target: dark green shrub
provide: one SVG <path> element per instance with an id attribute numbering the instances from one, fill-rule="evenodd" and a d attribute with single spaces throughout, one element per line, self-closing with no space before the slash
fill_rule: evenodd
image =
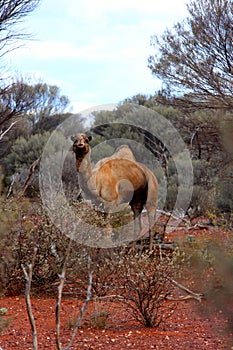
<path id="1" fill-rule="evenodd" d="M 232 181 L 227 180 L 218 182 L 216 188 L 216 207 L 222 212 L 233 212 L 233 185 Z"/>
<path id="2" fill-rule="evenodd" d="M 219 229 L 219 238 L 217 233 L 215 237 L 206 237 L 205 233 L 200 237 L 192 237 L 192 239 L 187 238 L 180 246 L 183 258 L 182 277 L 183 281 L 186 280 L 187 286 L 190 280 L 192 284 L 191 288 L 197 290 L 204 295 L 205 302 L 201 304 L 199 309 L 201 313 L 207 314 L 210 318 L 215 316 L 217 312 L 221 313 L 228 322 L 222 325 L 222 329 L 230 333 L 228 334 L 232 336 L 233 328 L 233 281 L 232 277 L 233 273 L 233 233 L 229 229 L 226 236 Z"/>

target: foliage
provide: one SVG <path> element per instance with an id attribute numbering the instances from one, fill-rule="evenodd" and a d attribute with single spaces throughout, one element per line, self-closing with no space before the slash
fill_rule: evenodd
<path id="1" fill-rule="evenodd" d="M 114 286 L 122 301 L 132 312 L 134 318 L 147 327 L 157 327 L 167 319 L 174 311 L 175 307 L 175 303 L 168 304 L 167 299 L 172 293 L 173 288 L 171 282 L 171 278 L 173 278 L 176 269 L 175 262 L 175 257 L 165 256 L 161 257 L 155 253 L 146 252 L 142 253 L 132 251 L 131 253 L 120 256 L 118 264 L 118 277 L 116 280 L 120 281 L 119 285 Z"/>
<path id="2" fill-rule="evenodd" d="M 32 83 L 31 81 L 22 78 L 18 79 L 13 79 L 8 84 L 6 83 L 2 84 L 2 89 L 0 92 L 0 128 L 2 131 L 2 138 L 0 132 L 0 139 L 3 139 L 0 145 L 0 155 L 4 156 L 8 154 L 11 147 L 16 138 L 20 136 L 25 136 L 33 132 L 34 133 L 46 130 L 50 130 L 56 126 L 59 121 L 66 119 L 67 115 L 60 115 L 60 117 L 55 118 L 54 114 L 62 113 L 68 105 L 69 101 L 67 97 L 60 94 L 59 88 L 57 86 L 53 86 L 43 83 Z"/>
<path id="3" fill-rule="evenodd" d="M 60 95 L 60 90 L 57 86 L 53 85 L 49 85 L 45 83 L 36 83 L 36 84 L 28 86 L 30 90 L 30 94 L 32 94 L 34 102 L 33 110 L 29 111 L 31 119 L 34 125 L 40 120 L 56 114 L 64 112 L 65 108 L 69 105 L 69 98 L 64 95 Z"/>
<path id="4" fill-rule="evenodd" d="M 34 288 L 46 288 L 48 292 L 52 288 L 52 284 L 57 278 L 58 274 L 61 270 L 64 258 L 64 253 L 68 239 L 60 239 L 60 232 L 51 222 L 42 208 L 36 203 L 23 198 L 18 202 L 13 200 L 1 198 L 1 205 L 0 218 L 1 222 L 0 237 L 0 277 L 1 293 L 10 294 L 20 294 L 24 288 L 25 282 L 23 273 L 21 267 L 23 263 L 26 267 L 31 262 L 31 258 L 33 254 L 34 246 L 38 247 L 38 250 L 33 271 L 33 284 Z"/>
<path id="5" fill-rule="evenodd" d="M 84 258 L 90 255 L 92 260 L 93 278 L 93 288 L 94 296 L 98 300 L 103 298 L 107 300 L 107 298 L 117 300 L 125 306 L 130 312 L 133 318 L 147 327 L 156 327 L 165 322 L 168 317 L 175 311 L 175 303 L 167 300 L 173 291 L 171 280 L 178 271 L 178 265 L 177 254 L 164 254 L 160 255 L 156 252 L 142 251 L 121 247 L 112 249 L 90 249 L 86 248 L 76 261 L 77 265 L 72 268 L 72 274 L 76 275 L 80 281 L 78 289 L 85 291 L 84 285 L 86 280 L 87 272 L 84 268 L 86 266 Z M 107 322 L 108 313 L 98 314 L 94 321 L 102 325 L 101 321 Z M 70 276 L 70 270 L 67 275 Z"/>
<path id="6" fill-rule="evenodd" d="M 232 181 L 228 180 L 221 180 L 223 181 L 219 181 L 216 187 L 216 207 L 222 212 L 224 212 L 233 213 L 233 185 Z"/>
<path id="7" fill-rule="evenodd" d="M 40 2 L 40 0 L 0 0 L 0 57 L 4 56 L 8 52 L 15 49 L 20 46 L 19 42 L 23 39 L 27 39 L 31 36 L 23 32 L 19 24 L 21 24 L 24 18 L 36 9 Z M 8 82 L 3 79 L 0 79 L 0 140 L 15 126 L 16 118 L 23 114 L 22 113 L 26 112 L 27 107 L 31 105 L 31 100 L 24 99 L 22 98 L 25 94 L 20 85 L 19 87 L 18 81 L 14 81 Z M 12 93 L 14 96 L 14 104 L 12 100 Z M 0 150 L 0 154 L 5 153 Z"/>
<path id="8" fill-rule="evenodd" d="M 183 273 L 183 281 L 186 277 L 189 281 L 191 274 L 192 278 L 192 287 L 194 286 L 205 295 L 205 303 L 199 309 L 201 313 L 210 314 L 220 312 L 224 314 L 229 321 L 226 327 L 231 334 L 233 330 L 233 320 L 232 316 L 233 304 L 233 282 L 232 278 L 233 268 L 233 240 L 232 231 L 228 230 L 226 235 L 215 238 L 215 239 L 206 237 L 205 233 L 201 236 L 195 238 L 191 240 L 187 239 L 179 244 L 182 252 L 184 265 L 182 269 Z M 222 226 L 222 232 L 226 232 L 226 228 Z"/>
<path id="9" fill-rule="evenodd" d="M 7 313 L 8 310 L 6 308 L 2 307 L 1 309 L 0 307 L 0 334 L 2 333 L 4 329 L 5 329 L 9 326 L 10 320 L 5 317 Z"/>
<path id="10" fill-rule="evenodd" d="M 165 89 L 159 97 L 160 100 L 188 109 L 209 108 L 231 109 L 233 105 L 232 92 L 232 80 L 233 64 L 231 52 L 232 52 L 232 24 L 233 20 L 232 1 L 228 0 L 191 0 L 187 7 L 189 15 L 184 21 L 176 24 L 172 30 L 168 29 L 161 36 L 155 35 L 152 38 L 152 44 L 158 53 L 149 57 L 149 67 L 154 75 L 162 80 L 165 85 Z M 166 100 L 167 95 L 170 101 Z"/>
<path id="11" fill-rule="evenodd" d="M 28 139 L 21 137 L 17 139 L 12 147 L 11 153 L 6 157 L 6 162 L 7 170 L 8 174 L 13 174 L 19 171 L 23 168 L 29 168 L 32 163 L 42 155 L 43 149 L 51 134 L 47 132 L 47 133 L 31 135 Z"/>
<path id="12" fill-rule="evenodd" d="M 124 99 L 122 103 L 119 105 L 124 104 L 129 104 L 127 103 L 135 104 L 143 106 L 150 108 L 154 107 L 155 103 L 155 100 L 153 96 L 151 95 L 148 96 L 144 94 L 138 94 L 128 98 Z"/>
<path id="13" fill-rule="evenodd" d="M 40 0 L 1 0 L 0 3 L 0 57 L 7 53 L 11 49 L 12 51 L 12 43 L 16 43 L 21 39 L 25 39 L 29 37 L 25 33 L 21 33 L 21 29 L 18 26 L 26 16 L 36 9 L 40 2 Z"/>
<path id="14" fill-rule="evenodd" d="M 55 129 L 65 120 L 71 116 L 71 113 L 60 113 L 58 114 L 54 114 L 44 118 L 40 118 L 36 123 L 33 128 L 33 132 L 36 133 L 47 131 L 53 132 L 52 131 Z"/>
<path id="15" fill-rule="evenodd" d="M 16 192 L 23 187 L 30 173 L 30 168 L 35 161 L 40 159 L 45 149 L 45 145 L 47 144 L 46 150 L 51 156 L 50 165 L 54 163 L 57 156 L 61 157 L 61 152 L 67 149 L 67 141 L 61 132 L 55 132 L 53 135 L 53 142 L 47 143 L 51 134 L 48 132 L 43 132 L 45 133 L 32 135 L 26 139 L 22 137 L 16 140 L 12 147 L 11 153 L 5 158 L 5 174 L 7 174 L 5 178 L 5 184 L 10 184 L 10 174 L 15 176 L 14 188 Z M 72 181 L 72 188 L 77 185 L 77 180 L 74 174 L 74 160 L 72 156 L 72 164 L 70 163 L 71 157 L 70 153 L 69 151 L 65 161 L 65 166 L 63 167 L 64 173 L 63 180 L 66 187 L 67 187 L 69 180 L 74 177 L 74 181 Z M 30 195 L 37 193 L 39 188 L 38 177 L 38 168 L 37 166 L 30 185 L 30 189 L 34 192 L 28 191 Z"/>

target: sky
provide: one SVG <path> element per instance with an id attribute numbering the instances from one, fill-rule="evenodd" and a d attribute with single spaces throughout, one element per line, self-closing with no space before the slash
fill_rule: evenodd
<path id="1" fill-rule="evenodd" d="M 74 113 L 80 112 L 90 107 L 105 104 L 118 103 L 126 98 L 131 97 L 139 93 L 148 95 L 152 94 L 161 87 L 161 82 L 153 76 L 147 65 L 148 56 L 155 52 L 150 43 L 151 37 L 155 34 L 162 34 L 166 28 L 171 28 L 176 23 L 186 18 L 188 13 L 185 0 L 58 0 L 42 0 L 40 6 L 25 19 L 24 27 L 27 32 L 33 35 L 33 40 L 27 41 L 24 46 L 8 54 L 6 58 L 9 71 L 16 75 L 30 76 L 37 81 L 42 81 L 50 85 L 57 85 L 60 89 L 61 94 L 68 96 L 70 102 L 70 111 Z"/>

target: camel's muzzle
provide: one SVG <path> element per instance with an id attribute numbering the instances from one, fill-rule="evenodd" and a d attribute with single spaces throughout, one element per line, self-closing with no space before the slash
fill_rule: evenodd
<path id="1" fill-rule="evenodd" d="M 87 153 L 88 151 L 85 146 L 86 145 L 74 143 L 73 146 L 73 151 L 75 154 L 80 156 Z"/>

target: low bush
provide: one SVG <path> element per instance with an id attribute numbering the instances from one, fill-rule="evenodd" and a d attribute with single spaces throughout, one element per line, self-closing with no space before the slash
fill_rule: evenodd
<path id="1" fill-rule="evenodd" d="M 201 313 L 207 314 L 211 316 L 217 312 L 222 313 L 228 321 L 226 327 L 231 335 L 233 331 L 233 291 L 233 235 L 232 230 L 223 229 L 225 232 L 225 236 L 221 236 L 214 239 L 211 237 L 208 238 L 204 236 L 190 240 L 186 239 L 180 247 L 183 257 L 182 278 L 192 282 L 192 288 L 196 289 L 204 295 L 206 302 L 201 304 L 199 309 Z"/>
<path id="2" fill-rule="evenodd" d="M 11 199 L 6 200 L 2 199 L 0 215 L 2 224 L 0 231 L 1 240 L 0 243 L 0 277 L 1 293 L 6 294 L 19 294 L 25 289 L 25 282 L 22 268 L 22 264 L 26 266 L 30 263 L 33 255 L 34 246 L 38 247 L 33 273 L 33 286 L 37 288 L 43 288 L 49 290 L 60 272 L 64 259 L 64 252 L 68 239 L 61 239 L 59 230 L 54 226 L 39 203 L 30 201 L 22 197 L 19 201 Z"/>

